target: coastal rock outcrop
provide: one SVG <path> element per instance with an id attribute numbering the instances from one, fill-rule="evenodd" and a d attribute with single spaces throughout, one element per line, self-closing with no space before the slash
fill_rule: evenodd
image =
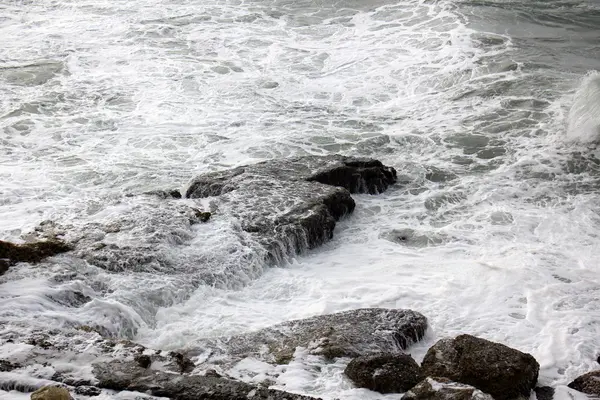
<path id="1" fill-rule="evenodd" d="M 589 395 L 596 396 L 600 396 L 600 370 L 596 370 L 598 371 L 593 371 L 580 376 L 567 385 L 571 388 Z"/>
<path id="2" fill-rule="evenodd" d="M 402 397 L 402 400 L 494 400 L 493 397 L 479 390 L 472 386 L 454 382 L 446 378 L 430 378 L 430 376 L 415 386 Z"/>
<path id="3" fill-rule="evenodd" d="M 184 195 L 188 198 L 220 197 L 218 211 L 237 217 L 243 230 L 247 232 L 267 249 L 271 261 L 277 263 L 285 256 L 313 248 L 331 239 L 337 220 L 353 211 L 355 204 L 350 193 L 363 193 L 376 194 L 384 191 L 396 181 L 396 171 L 376 160 L 351 158 L 340 156 L 307 156 L 290 159 L 274 160 L 228 170 L 205 174 L 194 179 Z"/>
<path id="4" fill-rule="evenodd" d="M 105 270 L 113 272 L 152 272 L 171 276 L 187 276 L 185 284 L 194 287 L 203 284 L 220 287 L 237 288 L 260 275 L 266 266 L 279 264 L 291 256 L 316 247 L 331 239 L 337 221 L 354 210 L 355 203 L 350 193 L 381 193 L 396 181 L 396 171 L 376 160 L 334 156 L 307 156 L 287 159 L 278 159 L 201 175 L 192 180 L 183 197 L 178 199 L 177 191 L 155 191 L 138 195 L 114 196 L 98 201 L 93 212 L 83 211 L 64 224 L 59 221 L 42 223 L 36 230 L 35 238 L 60 237 L 74 247 L 73 255 Z"/>
<path id="5" fill-rule="evenodd" d="M 469 335 L 461 335 L 455 338 L 442 339 L 429 349 L 422 363 L 423 375 L 431 377 L 444 377 L 457 382 L 471 385 L 492 396 L 497 400 L 505 400 L 514 399 L 522 396 L 528 398 L 538 379 L 539 365 L 533 356 L 508 347 L 504 345 Z"/>
<path id="6" fill-rule="evenodd" d="M 422 378 L 420 367 L 410 355 L 401 353 L 375 353 L 375 354 L 360 356 L 352 360 L 345 369 L 345 373 L 357 387 L 365 388 L 382 393 L 403 393 L 410 389 L 420 382 Z"/>
<path id="7" fill-rule="evenodd" d="M 197 343 L 199 355 L 207 349 L 223 349 L 225 354 L 218 351 L 213 354 L 215 359 L 223 359 L 224 355 L 229 363 L 247 357 L 252 357 L 279 364 L 289 363 L 298 347 L 306 348 L 310 354 L 323 356 L 328 359 L 340 357 L 355 357 L 382 352 L 398 353 L 422 338 L 427 327 L 427 319 L 421 314 L 412 310 L 369 308 L 342 312 L 286 322 L 257 331 L 226 338 L 207 339 Z"/>

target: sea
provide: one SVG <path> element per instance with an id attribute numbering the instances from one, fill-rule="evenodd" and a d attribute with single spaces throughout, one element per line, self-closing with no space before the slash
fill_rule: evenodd
<path id="1" fill-rule="evenodd" d="M 160 350 L 186 349 L 202 338 L 243 333 L 290 320 L 367 307 L 406 308 L 424 313 L 431 324 L 424 341 L 407 350 L 419 361 L 437 339 L 466 333 L 499 342 L 533 355 L 541 365 L 539 384 L 556 388 L 558 398 L 571 399 L 566 383 L 600 365 L 600 173 L 600 0 L 0 0 L 0 239 L 23 243 L 43 220 L 76 226 L 79 222 L 135 220 L 137 208 L 122 204 L 134 194 L 161 189 L 185 189 L 193 177 L 203 173 L 284 157 L 338 154 L 378 159 L 397 170 L 399 181 L 382 195 L 355 194 L 356 211 L 338 223 L 331 241 L 275 266 L 255 265 L 252 273 L 218 284 L 188 284 L 186 274 L 168 276 L 152 270 L 110 271 L 63 255 L 40 265 L 16 265 L 0 278 L 0 359 L 17 350 L 2 338 L 5 332 L 66 329 L 79 325 L 95 325 L 112 335 Z M 273 376 L 268 365 L 247 358 L 228 373 L 249 383 L 270 377 L 275 388 L 334 400 L 371 400 L 400 398 L 355 388 L 342 372 L 348 360 L 329 362 L 300 352 L 292 363 Z M 222 263 L 239 263 L 231 236 L 206 224 L 197 228 L 202 240 L 188 240 L 186 251 L 217 252 Z M 78 290 L 91 300 L 77 305 L 56 300 Z M 25 393 L 0 390 L 0 399 L 29 399 Z M 105 393 L 100 399 L 135 398 Z M 158 221 L 148 234 L 162 231 Z"/>

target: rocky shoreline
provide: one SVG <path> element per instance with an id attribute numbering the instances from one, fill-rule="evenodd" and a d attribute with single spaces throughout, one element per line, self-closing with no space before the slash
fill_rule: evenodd
<path id="1" fill-rule="evenodd" d="M 0 359 L 0 389 L 31 393 L 32 400 L 67 400 L 71 398 L 93 398 L 103 393 L 131 391 L 178 400 L 206 399 L 211 400 L 306 400 L 312 397 L 272 389 L 270 380 L 257 384 L 243 382 L 228 375 L 228 369 L 242 360 L 250 358 L 275 366 L 289 364 L 300 350 L 329 362 L 340 359 L 349 361 L 344 375 L 356 386 L 384 393 L 404 393 L 403 400 L 523 399 L 535 392 L 538 398 L 552 399 L 553 388 L 536 388 L 540 366 L 532 356 L 501 344 L 468 335 L 442 339 L 431 347 L 420 365 L 405 351 L 425 336 L 428 326 L 426 316 L 411 310 L 369 308 L 347 311 L 288 322 L 235 336 L 204 339 L 179 352 L 167 352 L 148 348 L 130 341 L 112 338 L 99 326 L 82 326 L 57 330 L 4 330 L 0 337 L 0 345 L 14 349 Z M 193 180 L 183 195 L 177 190 L 157 191 L 140 195 L 153 199 L 136 205 L 145 219 L 87 223 L 79 227 L 53 222 L 42 223 L 23 245 L 0 241 L 0 276 L 21 263 L 38 263 L 49 257 L 64 253 L 110 272 L 158 271 L 166 275 L 189 273 L 190 285 L 215 285 L 236 275 L 233 269 L 224 268 L 220 275 L 211 269 L 211 260 L 204 255 L 189 254 L 180 265 L 171 255 L 167 246 L 177 244 L 179 251 L 185 253 L 186 244 L 193 238 L 193 225 L 217 223 L 225 218 L 235 220 L 241 242 L 254 244 L 258 250 L 254 256 L 267 265 L 277 265 L 290 257 L 316 247 L 331 239 L 337 221 L 355 210 L 352 193 L 380 194 L 396 181 L 396 171 L 378 161 L 337 156 L 308 156 L 291 159 L 270 161 L 202 175 Z M 600 370 L 578 377 L 569 387 L 590 395 L 600 396 Z M 119 235 L 124 231 L 137 239 L 125 244 L 119 243 Z M 166 229 L 158 234 L 150 228 L 158 221 Z M 196 266 L 193 270 L 183 270 L 182 264 Z M 192 203 L 203 198 L 210 202 Z"/>

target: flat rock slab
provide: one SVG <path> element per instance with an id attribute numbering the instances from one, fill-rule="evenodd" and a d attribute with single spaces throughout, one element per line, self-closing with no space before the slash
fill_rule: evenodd
<path id="1" fill-rule="evenodd" d="M 493 397 L 479 390 L 472 386 L 459 383 L 453 382 L 446 378 L 427 378 L 414 387 L 403 396 L 401 400 L 494 400 Z"/>
<path id="2" fill-rule="evenodd" d="M 427 319 L 421 314 L 412 310 L 368 308 L 312 317 L 305 319 L 286 322 L 254 332 L 226 338 L 207 339 L 198 344 L 200 351 L 190 352 L 191 356 L 206 353 L 206 349 L 212 349 L 214 359 L 225 359 L 229 362 L 234 362 L 247 357 L 252 357 L 272 363 L 283 364 L 290 361 L 298 347 L 306 348 L 310 354 L 323 356 L 328 359 L 340 357 L 356 357 L 381 352 L 400 352 L 423 337 L 427 326 Z"/>
<path id="3" fill-rule="evenodd" d="M 98 381 L 97 386 L 103 388 L 119 391 L 126 390 L 149 393 L 155 396 L 163 396 L 175 400 L 195 400 L 199 399 L 214 400 L 310 400 L 315 398 L 255 386 L 242 382 L 223 378 L 192 375 L 182 375 L 172 374 L 156 370 L 144 368 L 133 362 L 114 361 L 109 363 L 94 364 L 93 373 Z"/>
<path id="4" fill-rule="evenodd" d="M 528 398 L 538 379 L 539 365 L 533 356 L 508 347 L 504 345 L 469 335 L 461 335 L 455 338 L 442 339 L 429 349 L 422 363 L 422 371 L 425 376 L 436 377 L 444 377 L 457 382 L 471 385 L 491 395 L 497 400 L 507 400 L 522 397 Z"/>

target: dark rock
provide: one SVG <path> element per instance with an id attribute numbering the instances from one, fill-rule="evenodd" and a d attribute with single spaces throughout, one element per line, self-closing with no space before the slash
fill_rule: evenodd
<path id="1" fill-rule="evenodd" d="M 210 212 L 204 212 L 195 208 L 192 208 L 192 209 L 194 213 L 194 219 L 191 219 L 190 222 L 191 223 L 201 222 L 204 223 L 209 221 L 212 215 Z"/>
<path id="2" fill-rule="evenodd" d="M 376 160 L 366 160 L 337 156 L 318 157 L 309 156 L 297 158 L 269 161 L 224 171 L 210 173 L 194 178 L 184 197 L 195 198 L 219 196 L 221 200 L 220 212 L 239 218 L 243 230 L 252 234 L 269 252 L 271 261 L 276 263 L 286 256 L 316 247 L 331 239 L 337 220 L 354 210 L 355 204 L 349 193 L 381 193 L 396 181 L 396 171 Z"/>
<path id="3" fill-rule="evenodd" d="M 48 257 L 71 250 L 72 248 L 64 242 L 57 240 L 51 240 L 47 241 L 20 244 L 16 244 L 4 241 L 0 241 L 0 274 L 6 271 L 10 265 L 20 262 L 36 263 Z"/>
<path id="4" fill-rule="evenodd" d="M 427 319 L 422 315 L 411 310 L 370 308 L 354 310 L 286 322 L 254 332 L 226 338 L 206 339 L 199 342 L 200 354 L 205 348 L 216 349 L 214 355 L 217 360 L 225 358 L 231 363 L 246 357 L 252 357 L 279 364 L 289 363 L 298 347 L 306 348 L 312 355 L 321 355 L 328 359 L 339 357 L 356 357 L 381 352 L 399 352 L 422 338 L 427 327 Z M 219 354 L 217 349 L 225 349 L 225 354 Z M 268 352 L 263 351 L 266 345 Z"/>
<path id="5" fill-rule="evenodd" d="M 113 361 L 108 363 L 93 364 L 93 374 L 97 378 L 99 387 L 120 391 L 127 390 L 143 392 L 158 396 L 162 396 L 178 400 L 195 400 L 199 399 L 212 400 L 308 400 L 313 398 L 260 387 L 228 379 L 202 376 L 178 375 L 142 368 L 134 362 Z"/>
<path id="6" fill-rule="evenodd" d="M 162 199 L 181 199 L 182 197 L 181 192 L 178 190 L 173 189 L 175 190 L 157 190 L 146 192 L 143 194 L 156 196 Z"/>
<path id="7" fill-rule="evenodd" d="M 180 373 L 184 373 L 191 372 L 195 368 L 195 364 L 191 360 L 190 358 L 179 352 L 170 352 L 169 355 L 176 365 Z"/>
<path id="8" fill-rule="evenodd" d="M 79 386 L 74 389 L 75 393 L 83 396 L 87 396 L 91 397 L 100 395 L 103 391 L 99 388 L 94 386 Z"/>
<path id="9" fill-rule="evenodd" d="M 429 349 L 422 363 L 422 369 L 425 376 L 445 377 L 454 381 L 471 385 L 491 395 L 497 400 L 505 400 L 517 398 L 523 396 L 528 398 L 537 381 L 539 370 L 539 365 L 533 356 L 508 347 L 504 345 L 467 335 L 461 335 L 453 339 L 442 339 Z"/>
<path id="10" fill-rule="evenodd" d="M 9 372 L 15 369 L 17 369 L 21 368 L 21 365 L 17 363 L 13 363 L 7 360 L 2 359 L 1 361 L 0 359 L 0 372 Z"/>
<path id="11" fill-rule="evenodd" d="M 403 396 L 401 400 L 495 400 L 490 396 L 471 386 L 450 381 L 448 378 L 426 378 Z"/>
<path id="12" fill-rule="evenodd" d="M 217 371 L 213 369 L 208 369 L 210 370 L 205 371 L 204 376 L 209 377 L 214 377 L 219 378 L 223 377 L 222 375 L 217 372 Z"/>
<path id="13" fill-rule="evenodd" d="M 144 368 L 149 368 L 152 362 L 150 356 L 141 354 L 143 355 L 137 355 L 134 357 L 134 361 L 141 367 Z"/>
<path id="14" fill-rule="evenodd" d="M 404 393 L 420 382 L 422 378 L 420 368 L 414 359 L 409 355 L 401 353 L 377 353 L 371 355 L 361 356 L 354 359 L 349 363 L 345 370 L 345 374 L 350 378 L 357 387 L 365 388 L 382 393 Z"/>
<path id="15" fill-rule="evenodd" d="M 596 370 L 583 375 L 577 378 L 572 382 L 568 384 L 568 387 L 586 394 L 596 396 L 600 396 L 600 370 Z"/>
<path id="16" fill-rule="evenodd" d="M 555 390 L 554 388 L 546 386 L 542 386 L 544 387 L 537 387 L 533 390 L 535 391 L 537 400 L 552 400 L 554 396 Z"/>
<path id="17" fill-rule="evenodd" d="M 599 355 L 596 360 L 600 365 L 600 355 Z"/>

